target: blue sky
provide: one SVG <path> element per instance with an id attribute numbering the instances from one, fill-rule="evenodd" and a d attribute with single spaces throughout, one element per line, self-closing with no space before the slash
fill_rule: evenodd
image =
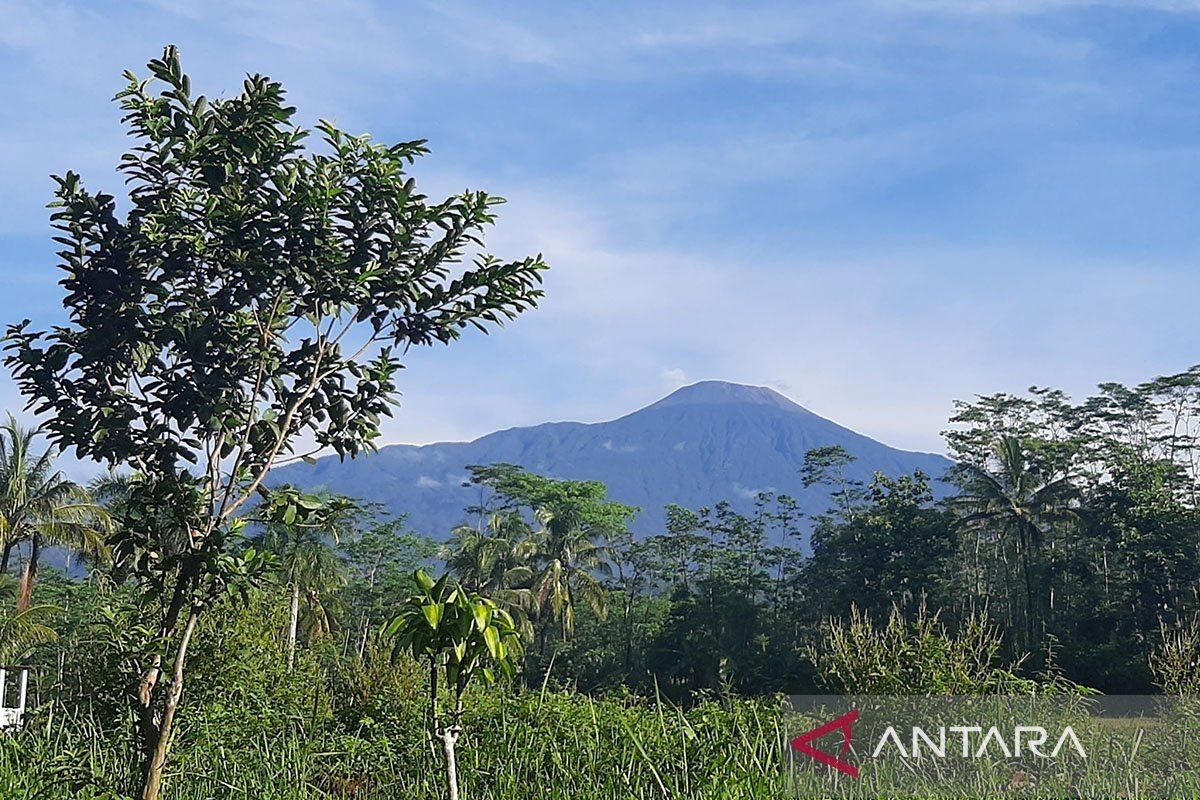
<path id="1" fill-rule="evenodd" d="M 0 176 L 0 320 L 55 321 L 59 296 L 45 209 L 52 173 L 75 169 L 92 188 L 120 189 L 113 170 L 125 142 L 113 96 L 127 67 L 138 71 L 168 43 L 178 43 L 197 91 L 213 96 L 235 92 L 245 71 L 282 79 L 306 125 L 322 116 L 385 141 L 425 137 L 434 151 L 414 172 L 432 194 L 480 187 L 508 197 L 490 247 L 507 258 L 541 250 L 553 267 L 543 308 L 494 335 L 415 355 L 403 377 L 404 405 L 385 432 L 387 441 L 423 442 L 473 437 L 497 428 L 561 419 L 601 420 L 633 410 L 685 382 L 713 377 L 773 386 L 822 415 L 899 446 L 935 450 L 953 399 L 1039 384 L 1083 394 L 1101 380 L 1135 382 L 1200 362 L 1195 309 L 1200 283 L 1200 2 L 1089 3 L 1048 0 L 883 0 L 830 3 L 541 3 L 61 2 L 0 2 Z M 0 376 L 0 407 L 20 405 L 12 381 Z"/>

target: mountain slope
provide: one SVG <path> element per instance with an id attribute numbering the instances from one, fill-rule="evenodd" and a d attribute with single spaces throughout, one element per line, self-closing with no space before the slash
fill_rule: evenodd
<path id="1" fill-rule="evenodd" d="M 383 503 L 395 513 L 407 513 L 411 527 L 439 539 L 465 518 L 462 509 L 479 499 L 479 488 L 463 488 L 467 465 L 508 462 L 552 477 L 601 480 L 608 485 L 611 498 L 642 508 L 633 529 L 642 534 L 659 530 L 663 506 L 671 502 L 697 509 L 727 498 L 738 509 L 750 510 L 756 493 L 767 489 L 793 495 L 807 514 L 821 513 L 828 505 L 827 491 L 820 487 L 805 489 L 798 474 L 807 450 L 838 444 L 859 459 L 847 470 L 851 477 L 868 482 L 877 470 L 893 476 L 919 469 L 938 479 L 952 463 L 940 455 L 897 450 L 820 417 L 770 389 L 709 380 L 682 388 L 649 406 L 615 420 L 591 424 L 564 422 L 498 431 L 471 442 L 389 446 L 349 462 L 325 457 L 313 465 L 297 464 L 278 471 L 273 479 L 306 487 L 327 486 L 330 490 Z"/>

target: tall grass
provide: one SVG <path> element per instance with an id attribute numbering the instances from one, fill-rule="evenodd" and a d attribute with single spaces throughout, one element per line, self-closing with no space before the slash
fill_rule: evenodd
<path id="1" fill-rule="evenodd" d="M 785 756 L 787 740 L 814 722 L 791 716 L 780 702 L 713 698 L 685 710 L 665 702 L 592 698 L 572 692 L 477 693 L 464 723 L 467 733 L 461 761 L 463 796 L 469 800 L 512 800 L 526 798 L 598 800 L 719 798 L 727 800 L 791 797 L 887 797 L 901 786 L 915 786 L 909 767 L 892 762 L 875 765 L 857 781 L 847 781 L 801 758 L 790 773 Z M 440 763 L 426 736 L 420 703 L 415 701 L 394 706 L 392 713 L 349 732 L 327 722 L 314 727 L 302 718 L 264 728 L 247 719 L 237 726 L 228 714 L 200 714 L 182 733 L 173 752 L 166 797 L 176 800 L 307 800 L 315 798 L 418 799 L 444 796 Z M 136 758 L 131 744 L 107 734 L 90 718 L 46 715 L 23 731 L 0 739 L 0 798 L 120 800 Z M 1148 762 L 1125 726 L 1114 726 L 1109 738 L 1072 772 L 1056 769 L 1033 777 L 1000 760 L 964 780 L 961 773 L 943 796 L 1012 797 L 1192 797 L 1200 793 L 1200 780 L 1193 765 L 1200 748 L 1162 753 L 1172 764 Z M 1094 728 L 1087 733 L 1089 744 L 1097 741 Z M 1130 768 L 1136 757 L 1147 769 Z"/>
<path id="2" fill-rule="evenodd" d="M 478 694 L 464 722 L 463 791 L 466 798 L 753 798 L 781 796 L 787 785 L 779 766 L 785 735 L 781 710 L 775 703 L 712 699 L 685 711 L 663 702 L 599 699 L 571 693 Z M 201 718 L 182 732 L 173 751 L 167 797 L 182 800 L 209 800 L 216 797 L 273 800 L 336 797 L 377 798 L 436 798 L 444 791 L 439 761 L 426 740 L 421 708 L 416 702 L 396 709 L 390 717 L 349 732 L 325 725 L 313 729 L 300 721 L 271 730 L 230 730 L 228 719 Z M 49 716 L 19 733 L 0 740 L 0 798 L 119 798 L 135 761 L 131 747 L 113 742 L 92 720 Z"/>

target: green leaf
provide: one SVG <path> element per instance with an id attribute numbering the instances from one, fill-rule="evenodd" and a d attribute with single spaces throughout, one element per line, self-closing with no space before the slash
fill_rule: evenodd
<path id="1" fill-rule="evenodd" d="M 431 628 L 436 630 L 440 623 L 442 616 L 444 607 L 440 604 L 430 604 L 422 606 L 422 611 Z"/>
<path id="2" fill-rule="evenodd" d="M 492 612 L 490 608 L 484 603 L 477 603 L 472 605 L 472 611 L 475 624 L 477 628 L 481 633 L 486 631 L 491 620 Z"/>
<path id="3" fill-rule="evenodd" d="M 494 626 L 488 625 L 483 632 L 485 641 L 491 656 L 499 661 L 502 657 L 502 645 L 498 629 Z"/>
<path id="4" fill-rule="evenodd" d="M 433 579 L 423 570 L 418 569 L 414 573 L 414 579 L 417 584 L 423 591 L 428 592 L 434 587 L 435 583 Z"/>

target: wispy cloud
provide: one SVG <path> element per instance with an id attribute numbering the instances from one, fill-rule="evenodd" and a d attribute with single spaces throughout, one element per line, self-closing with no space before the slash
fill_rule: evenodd
<path id="1" fill-rule="evenodd" d="M 125 143 L 111 99 L 123 68 L 138 67 L 169 41 L 179 44 L 200 92 L 236 92 L 245 71 L 282 78 L 305 124 L 321 115 L 387 140 L 429 136 L 435 152 L 415 169 L 430 194 L 481 186 L 509 196 L 490 244 L 500 256 L 542 251 L 552 264 L 544 307 L 492 337 L 469 336 L 452 349 L 411 353 L 401 409 L 385 430 L 389 440 L 420 442 L 474 437 L 499 428 L 552 420 L 613 418 L 692 379 L 713 377 L 778 386 L 811 409 L 898 445 L 932 449 L 953 398 L 1041 382 L 1081 392 L 1100 379 L 1137 380 L 1189 364 L 1200 345 L 1188 300 L 1200 289 L 1194 209 L 1200 198 L 1196 2 L 868 0 L 834 4 L 677 2 L 596 6 L 344 2 L 20 3 L 0 0 L 0 68 L 9 112 L 0 123 L 0 275 L 19 291 L 0 298 L 0 322 L 29 315 L 52 321 L 58 296 L 44 208 L 51 172 L 79 169 L 90 187 L 119 188 L 113 168 Z"/>

